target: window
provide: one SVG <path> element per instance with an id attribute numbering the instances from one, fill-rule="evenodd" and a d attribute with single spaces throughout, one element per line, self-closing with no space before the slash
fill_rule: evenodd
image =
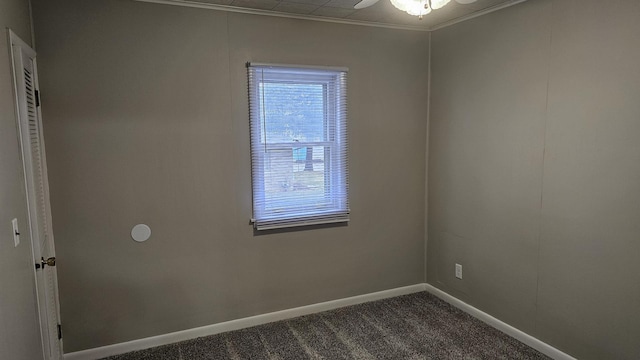
<path id="1" fill-rule="evenodd" d="M 310 68 L 256 64 L 248 64 L 251 136 L 253 198 L 253 226 L 259 230 L 349 221 L 346 116 L 346 69 Z"/>

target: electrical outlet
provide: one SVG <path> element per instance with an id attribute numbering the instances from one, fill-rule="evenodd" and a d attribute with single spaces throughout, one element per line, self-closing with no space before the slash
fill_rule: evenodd
<path id="1" fill-rule="evenodd" d="M 456 263 L 455 266 L 455 277 L 459 279 L 461 279 L 463 278 L 462 271 L 462 265 Z"/>
<path id="2" fill-rule="evenodd" d="M 12 225 L 12 230 L 14 241 L 14 246 L 16 247 L 19 245 L 20 241 L 20 234 L 18 226 L 18 222 L 16 218 L 15 218 L 11 221 Z"/>

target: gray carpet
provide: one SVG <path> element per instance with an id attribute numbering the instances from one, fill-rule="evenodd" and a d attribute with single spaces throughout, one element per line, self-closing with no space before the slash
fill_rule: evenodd
<path id="1" fill-rule="evenodd" d="M 110 360 L 134 360 L 173 359 L 177 360 L 232 359 L 273 360 L 296 359 L 506 359 L 550 359 L 544 355 L 482 322 L 428 293 L 422 292 L 343 308 L 240 330 L 106 358 Z"/>

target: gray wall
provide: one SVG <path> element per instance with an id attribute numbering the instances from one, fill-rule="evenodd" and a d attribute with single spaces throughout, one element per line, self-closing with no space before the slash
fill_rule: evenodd
<path id="1" fill-rule="evenodd" d="M 54 230 L 56 234 L 62 317 L 65 331 L 65 353 L 313 303 L 424 282 L 425 167 L 428 34 L 422 33 L 267 17 L 122 1 L 35 1 L 33 5 L 39 60 Z M 249 132 L 245 61 L 349 66 L 349 131 L 351 223 L 347 226 L 255 236 L 249 223 L 251 207 Z M 149 223 L 154 234 L 147 243 L 132 242 L 129 232 L 136 223 Z"/>
<path id="2" fill-rule="evenodd" d="M 432 33 L 432 68 L 429 163 L 428 282 L 580 359 L 637 359 L 640 352 L 640 240 L 640 103 L 637 98 L 640 93 L 640 1 L 608 1 L 604 7 L 601 1 L 534 0 Z M 464 281 L 453 278 L 455 262 L 464 265 Z"/>
<path id="3" fill-rule="evenodd" d="M 5 28 L 9 27 L 27 43 L 31 43 L 29 4 L 27 0 L 9 0 L 0 2 L 0 180 L 0 335 L 0 357 L 8 359 L 42 359 L 39 329 L 36 314 L 36 301 L 34 287 L 33 265 L 28 226 L 24 176 L 19 145 L 8 42 Z M 12 218 L 17 218 L 21 231 L 21 244 L 15 248 L 11 224 Z"/>

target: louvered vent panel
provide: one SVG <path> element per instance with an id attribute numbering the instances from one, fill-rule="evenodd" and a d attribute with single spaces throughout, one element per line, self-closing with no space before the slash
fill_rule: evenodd
<path id="1" fill-rule="evenodd" d="M 40 133 L 37 118 L 37 112 L 33 76 L 32 72 L 25 68 L 24 73 L 26 98 L 27 106 L 28 124 L 33 163 L 32 162 L 35 188 L 37 192 L 38 212 L 38 223 L 44 236 L 41 240 L 43 247 L 46 243 L 48 235 L 48 228 L 45 203 L 45 195 L 42 174 L 43 174 L 40 141 L 39 137 Z"/>

